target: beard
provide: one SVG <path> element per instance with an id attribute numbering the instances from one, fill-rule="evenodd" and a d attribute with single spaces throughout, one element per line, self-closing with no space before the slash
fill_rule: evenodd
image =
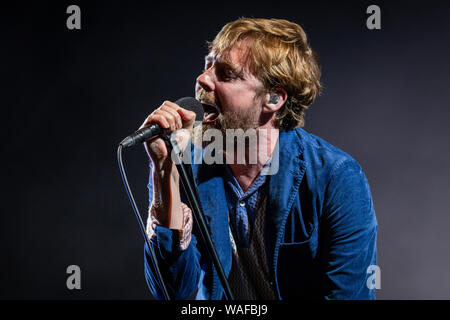
<path id="1" fill-rule="evenodd" d="M 209 129 L 217 129 L 221 131 L 224 135 L 227 129 L 241 129 L 244 131 L 251 129 L 256 129 L 259 125 L 260 112 L 251 111 L 247 110 L 237 110 L 235 111 L 229 111 L 222 113 L 220 113 L 215 121 L 211 122 L 202 123 L 202 129 L 203 133 Z"/>
<path id="2" fill-rule="evenodd" d="M 200 145 L 204 148 L 214 141 L 203 141 L 202 138 L 208 130 L 219 130 L 223 139 L 222 144 L 225 148 L 227 144 L 227 130 L 231 130 L 231 131 L 240 129 L 244 132 L 248 132 L 259 127 L 260 126 L 261 118 L 260 120 L 262 110 L 256 110 L 256 108 L 250 109 L 239 109 L 231 111 L 219 112 L 216 118 L 212 121 L 202 121 L 202 125 L 197 128 L 194 135 L 196 137 L 196 141 L 201 141 Z M 213 92 L 208 92 L 199 87 L 196 91 L 196 99 L 207 105 L 217 106 L 217 98 Z M 219 108 L 215 107 L 217 111 Z"/>
<path id="3" fill-rule="evenodd" d="M 221 130 L 224 134 L 226 129 L 241 129 L 245 131 L 249 129 L 254 129 L 258 127 L 260 120 L 261 110 L 245 110 L 239 109 L 237 110 L 224 112 L 220 112 L 215 120 L 210 122 L 204 121 L 202 123 L 202 133 L 209 129 L 216 129 Z M 196 99 L 201 102 L 210 105 L 217 106 L 217 98 L 213 92 L 206 92 L 203 88 L 196 88 Z"/>
<path id="4" fill-rule="evenodd" d="M 236 147 L 235 142 L 235 138 L 233 135 L 227 134 L 227 130 L 232 131 L 240 129 L 245 133 L 250 133 L 249 136 L 246 136 L 245 143 L 247 149 L 249 146 L 250 136 L 254 135 L 257 140 L 257 129 L 260 124 L 260 112 L 253 110 L 238 110 L 234 111 L 229 111 L 219 114 L 215 121 L 202 123 L 200 132 L 203 137 L 207 131 L 213 129 L 221 131 L 223 151 L 226 151 L 225 148 L 229 139 L 234 150 Z M 214 141 L 202 141 L 201 146 L 205 148 Z"/>

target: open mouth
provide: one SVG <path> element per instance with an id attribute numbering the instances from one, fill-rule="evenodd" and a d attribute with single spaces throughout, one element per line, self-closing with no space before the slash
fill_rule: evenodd
<path id="1" fill-rule="evenodd" d="M 203 123 L 207 123 L 214 122 L 218 117 L 220 113 L 220 111 L 218 107 L 214 105 L 202 102 L 202 104 L 204 112 Z"/>

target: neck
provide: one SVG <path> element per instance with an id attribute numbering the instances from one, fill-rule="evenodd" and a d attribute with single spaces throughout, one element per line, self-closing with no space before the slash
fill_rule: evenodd
<path id="1" fill-rule="evenodd" d="M 232 154 L 225 152 L 225 157 L 233 173 L 244 192 L 251 186 L 253 182 L 259 175 L 263 168 L 271 158 L 279 138 L 279 130 L 270 125 L 267 125 L 256 128 L 257 143 L 253 143 L 251 142 L 245 145 L 245 159 L 239 154 L 239 150 L 235 148 L 235 152 L 231 153 Z"/>

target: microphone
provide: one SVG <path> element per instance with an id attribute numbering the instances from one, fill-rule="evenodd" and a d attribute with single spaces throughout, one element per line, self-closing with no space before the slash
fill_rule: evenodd
<path id="1" fill-rule="evenodd" d="M 124 139 L 124 140 L 119 144 L 125 148 L 129 148 L 148 140 L 154 137 L 171 131 L 163 128 L 159 124 L 153 123 L 148 126 L 138 130 Z M 179 99 L 174 103 L 183 108 L 196 113 L 196 121 L 201 121 L 203 117 L 203 109 L 202 105 L 199 101 L 192 97 L 184 97 Z"/>

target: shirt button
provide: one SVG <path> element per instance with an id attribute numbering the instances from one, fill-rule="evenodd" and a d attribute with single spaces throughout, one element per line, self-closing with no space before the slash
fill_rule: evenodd
<path id="1" fill-rule="evenodd" d="M 246 206 L 245 205 L 245 202 L 243 201 L 242 201 L 238 204 L 242 207 Z"/>

